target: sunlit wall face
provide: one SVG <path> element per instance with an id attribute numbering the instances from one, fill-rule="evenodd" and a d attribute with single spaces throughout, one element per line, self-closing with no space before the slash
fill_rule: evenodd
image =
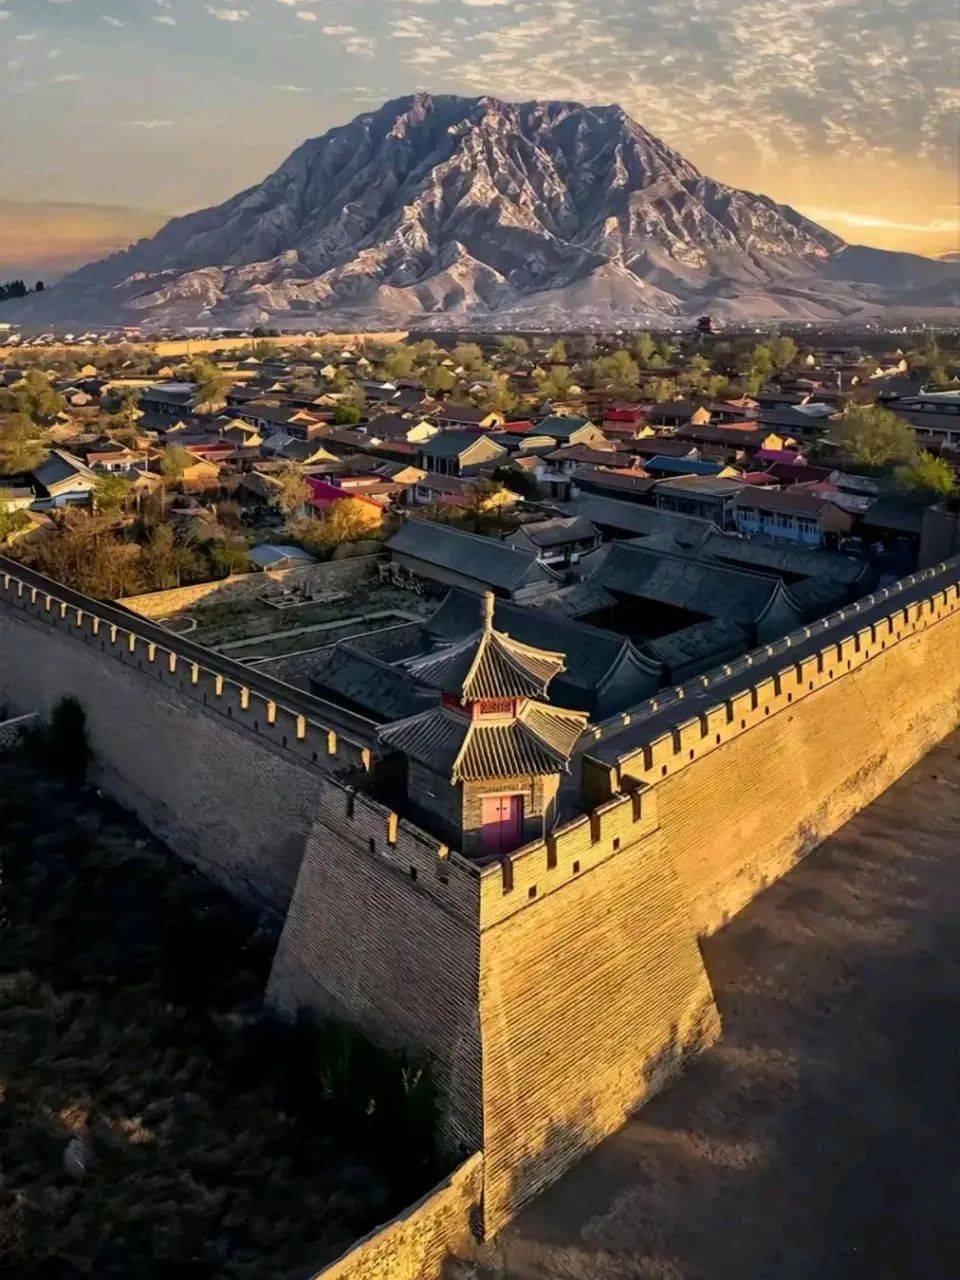
<path id="1" fill-rule="evenodd" d="M 0 267 L 49 264 L 55 272 L 153 230 L 158 217 L 218 201 L 264 177 L 297 143 L 388 99 L 414 90 L 616 102 L 713 176 L 792 204 L 852 241 L 935 255 L 960 249 L 956 226 L 958 176 L 956 63 L 960 39 L 953 0 L 570 0 L 79 0 L 0 0 L 0 103 L 4 143 L 0 197 L 28 206 L 0 211 Z"/>

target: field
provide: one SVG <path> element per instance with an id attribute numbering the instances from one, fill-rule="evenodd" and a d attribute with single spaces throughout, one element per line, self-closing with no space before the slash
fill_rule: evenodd
<path id="1" fill-rule="evenodd" d="M 955 734 L 703 947 L 724 1023 L 723 1039 L 686 1076 L 550 1190 L 475 1261 L 455 1265 L 456 1280 L 947 1280 L 960 1274 L 960 1169 L 955 1148 L 960 1118 L 960 871 L 957 838 L 960 815 L 960 733 Z"/>
<path id="2" fill-rule="evenodd" d="M 0 762 L 0 841 L 3 896 L 0 977 L 0 1274 L 18 1280 L 214 1280 L 281 1280 L 312 1275 L 359 1236 L 412 1201 L 437 1179 L 432 1146 L 432 1100 L 427 1076 L 340 1030 L 282 1029 L 263 1017 L 260 1004 L 275 938 L 203 876 L 183 865 L 122 813 L 92 792 L 10 760 Z"/>

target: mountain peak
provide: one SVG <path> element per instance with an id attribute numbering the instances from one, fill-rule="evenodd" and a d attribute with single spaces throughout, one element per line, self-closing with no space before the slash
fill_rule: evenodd
<path id="1" fill-rule="evenodd" d="M 491 96 L 473 98 L 420 92 L 395 99 L 300 146 L 271 176 L 221 205 L 174 220 L 148 241 L 77 273 L 29 305 L 37 313 L 76 321 L 236 324 L 391 323 L 450 311 L 466 318 L 513 314 L 528 320 L 645 324 L 711 308 L 737 317 L 828 319 L 882 306 L 875 279 L 883 263 L 871 262 L 870 279 L 851 289 L 836 278 L 844 241 L 788 207 L 713 180 L 631 118 L 621 106 L 550 100 L 510 103 Z M 908 286 L 897 279 L 904 305 L 915 305 Z"/>

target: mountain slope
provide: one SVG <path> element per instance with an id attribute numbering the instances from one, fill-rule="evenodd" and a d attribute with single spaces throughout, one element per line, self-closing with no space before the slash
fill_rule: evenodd
<path id="1" fill-rule="evenodd" d="M 42 297 L 19 304 L 18 319 L 41 322 L 238 325 L 267 321 L 305 328 L 315 321 L 388 322 L 455 313 L 460 321 L 544 314 L 544 323 L 648 322 L 710 309 L 736 318 L 779 317 L 817 320 L 879 313 L 886 307 L 922 307 L 925 288 L 941 307 L 960 302 L 960 271 L 951 264 L 854 248 L 785 205 L 713 181 L 615 107 L 587 108 L 571 102 L 519 103 L 420 94 L 396 101 L 302 145 L 264 182 L 213 208 L 173 220 L 151 239 L 81 270 Z"/>

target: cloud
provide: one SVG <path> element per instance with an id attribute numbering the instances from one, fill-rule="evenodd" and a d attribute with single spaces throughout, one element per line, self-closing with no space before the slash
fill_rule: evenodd
<path id="1" fill-rule="evenodd" d="M 250 14 L 248 10 L 233 8 L 218 8 L 207 5 L 206 7 L 209 14 L 220 21 L 229 22 L 242 22 L 246 21 L 250 18 Z"/>
<path id="2" fill-rule="evenodd" d="M 169 26 L 178 26 L 176 18 L 171 15 L 163 14 L 165 15 L 152 15 L 150 20 L 156 23 Z"/>
<path id="3" fill-rule="evenodd" d="M 126 122 L 126 127 L 139 129 L 150 130 L 173 127 L 174 121 L 167 119 L 138 119 Z"/>

